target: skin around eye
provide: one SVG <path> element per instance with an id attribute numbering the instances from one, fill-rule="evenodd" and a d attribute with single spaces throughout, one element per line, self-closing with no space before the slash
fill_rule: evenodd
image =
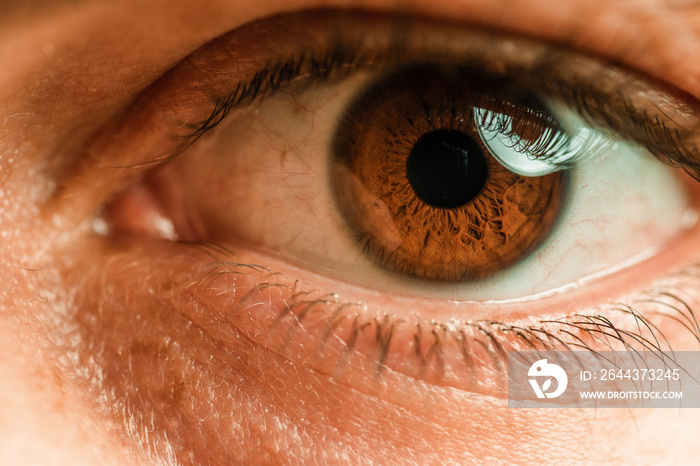
<path id="1" fill-rule="evenodd" d="M 520 317 L 539 308 L 559 310 L 552 318 L 571 317 L 569 324 L 583 327 L 571 316 L 580 312 L 589 318 L 589 338 L 604 330 L 615 309 L 582 309 L 592 301 L 600 304 L 615 290 L 633 290 L 622 301 L 650 318 L 664 309 L 696 304 L 697 271 L 692 268 L 653 283 L 658 295 L 638 290 L 652 276 L 697 259 L 694 237 L 650 264 L 644 273 L 625 273 L 627 284 L 615 283 L 585 302 L 581 295 L 594 294 L 595 286 L 565 302 L 511 305 L 503 325 L 449 320 L 465 306 L 380 295 L 368 296 L 244 247 L 196 246 L 152 239 L 169 236 L 159 227 L 129 238 L 93 235 L 86 227 L 95 207 L 106 203 L 118 189 L 129 187 L 146 169 L 141 164 L 177 152 L 177 132 L 160 124 L 195 112 L 169 112 L 176 104 L 165 107 L 162 81 L 128 109 L 120 108 L 131 125 L 112 125 L 91 144 L 82 139 L 70 147 L 90 146 L 75 171 L 83 177 L 50 175 L 61 188 L 52 203 L 39 209 L 25 198 L 17 206 L 25 219 L 23 242 L 5 221 L 2 226 L 9 235 L 5 263 L 15 262 L 16 279 L 32 285 L 21 295 L 8 287 L 8 306 L 23 302 L 23 316 L 49 316 L 32 343 L 50 345 L 65 371 L 48 372 L 42 383 L 60 378 L 64 395 L 79 386 L 71 400 L 89 399 L 103 431 L 121 430 L 127 441 L 155 461 L 220 463 L 299 459 L 367 461 L 399 458 L 417 462 L 477 461 L 496 456 L 511 462 L 562 457 L 622 462 L 636 455 L 643 461 L 668 460 L 668 447 L 683 455 L 690 448 L 680 440 L 694 430 L 694 418 L 677 413 L 632 413 L 631 417 L 607 412 L 532 413 L 507 411 L 492 395 L 496 387 L 465 387 L 476 375 L 496 382 L 483 367 L 494 364 L 495 337 L 505 347 L 509 336 L 521 344 L 538 341 L 535 335 L 563 337 L 562 328 Z M 539 11 L 533 2 L 505 10 L 496 1 L 478 12 L 482 20 L 518 16 L 510 22 L 548 31 L 567 31 L 590 47 L 617 53 L 600 42 L 640 44 L 647 37 L 636 15 L 626 15 L 625 29 L 617 32 L 629 41 L 613 40 L 592 26 L 607 24 L 578 14 L 585 22 L 570 30 L 551 18 L 564 14 L 548 5 L 540 21 L 526 21 L 517 13 Z M 112 102 L 118 80 L 135 61 L 134 47 L 116 55 L 122 58 L 105 84 L 86 86 L 79 103 L 92 102 L 92 111 Z M 673 58 L 637 60 L 617 49 L 627 62 L 677 82 L 692 83 L 695 75 Z M 132 232 L 169 216 L 149 192 L 147 202 L 136 202 L 125 212 Z M 40 129 L 48 132 L 49 122 L 72 115 L 66 108 L 47 105 L 35 113 L 46 118 Z M 190 34 L 163 34 L 156 27 L 163 16 L 151 15 L 142 30 L 155 30 L 154 37 L 186 37 Z M 667 18 L 677 31 L 689 15 L 670 17 L 651 9 L 640 15 Z M 34 173 L 23 169 L 2 172 L 13 179 L 6 187 L 18 190 L 18 179 Z M 157 59 L 156 74 L 173 64 L 172 51 Z M 478 360 L 469 366 L 453 357 L 465 348 Z M 183 106 L 194 101 L 180 82 L 176 100 Z M 616 328 L 632 333 L 639 321 L 620 319 Z M 683 345 L 680 331 L 663 327 L 677 348 Z M 408 308 L 427 317 L 399 323 Z M 38 81 L 57 70 L 49 66 L 36 68 Z M 571 10 L 602 7 L 591 2 L 571 3 Z M 51 252 L 38 260 L 37 244 Z M 36 152 L 57 153 L 36 142 Z M 37 97 L 21 85 L 17 95 Z M 84 107 L 75 106 L 74 114 L 91 115 Z M 323 338 L 330 327 L 338 332 L 327 337 L 325 354 Z M 479 338 L 459 340 L 460 330 Z M 102 23 L 111 24 L 114 15 L 105 15 Z M 72 81 L 86 83 L 80 72 Z M 30 217 L 42 209 L 42 219 Z M 339 317 L 329 326 L 328 315 Z M 94 86 L 103 91 L 94 98 Z"/>

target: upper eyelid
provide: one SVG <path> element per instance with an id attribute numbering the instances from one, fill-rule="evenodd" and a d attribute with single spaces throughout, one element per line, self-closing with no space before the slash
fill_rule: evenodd
<path id="1" fill-rule="evenodd" d="M 695 138 L 700 126 L 700 103 L 691 96 L 660 82 L 643 78 L 633 71 L 562 48 L 523 38 L 515 38 L 484 30 L 455 33 L 456 24 L 438 23 L 438 27 L 449 28 L 441 43 L 426 46 L 418 43 L 435 32 L 436 24 L 403 17 L 383 21 L 381 34 L 374 30 L 376 23 L 365 29 L 361 38 L 353 32 L 342 34 L 344 23 L 352 31 L 356 21 L 365 21 L 362 16 L 350 16 L 346 13 L 341 17 L 320 15 L 321 21 L 336 25 L 316 24 L 318 41 L 293 50 L 263 54 L 255 67 L 246 61 L 248 70 L 233 80 L 221 80 L 220 68 L 232 66 L 220 60 L 219 44 L 212 44 L 216 57 L 212 100 L 216 102 L 213 111 L 202 121 L 196 124 L 186 122 L 193 129 L 189 139 L 194 140 L 214 127 L 233 109 L 257 98 L 266 96 L 295 81 L 306 79 L 311 82 L 343 77 L 357 68 L 372 67 L 379 68 L 423 61 L 440 64 L 484 68 L 499 75 L 530 76 L 551 76 L 546 82 L 533 82 L 534 86 L 543 86 L 542 93 L 551 92 L 562 96 L 586 119 L 599 129 L 611 131 L 647 146 L 662 161 L 696 172 L 700 169 L 700 155 Z M 299 23 L 285 16 L 271 41 L 286 39 L 282 32 L 292 36 Z M 204 57 L 197 61 L 203 70 L 212 70 Z M 227 37 L 219 40 L 223 49 L 228 51 Z M 235 64 L 238 51 L 234 51 L 230 61 Z M 462 42 L 451 51 L 455 41 L 457 36 Z M 254 36 L 258 32 L 253 24 L 250 28 Z M 267 19 L 266 25 L 276 21 Z"/>

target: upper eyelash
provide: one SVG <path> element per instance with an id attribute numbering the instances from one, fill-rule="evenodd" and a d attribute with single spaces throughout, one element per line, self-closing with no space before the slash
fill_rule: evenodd
<path id="1" fill-rule="evenodd" d="M 596 82 L 595 76 L 573 82 L 562 81 L 552 87 L 550 81 L 536 91 L 558 95 L 591 126 L 604 132 L 611 132 L 644 146 L 659 160 L 674 167 L 682 167 L 695 177 L 700 176 L 700 149 L 680 131 L 693 135 L 696 128 L 683 128 L 669 117 L 666 122 L 658 116 L 651 116 L 646 109 L 640 109 L 627 94 L 632 89 L 638 89 L 642 86 L 658 86 L 667 90 L 661 83 L 648 84 L 629 70 L 626 80 L 622 79 L 613 94 L 602 93 L 590 82 Z M 338 36 L 320 53 L 303 52 L 294 57 L 266 63 L 249 78 L 232 83 L 233 90 L 216 100 L 208 118 L 196 124 L 190 124 L 192 131 L 181 152 L 205 133 L 214 128 L 235 108 L 272 95 L 293 82 L 306 81 L 310 84 L 319 84 L 335 78 L 340 79 L 361 68 L 373 67 L 384 69 L 413 62 L 404 56 L 406 46 L 404 37 L 399 34 L 384 55 L 373 53 L 358 41 Z M 482 57 L 463 57 L 451 64 L 455 66 L 470 69 L 478 76 L 488 76 L 487 64 Z M 531 72 L 537 75 L 550 74 L 559 67 L 561 60 L 554 58 L 537 64 Z M 690 97 L 670 88 L 669 94 L 688 107 L 692 113 L 700 115 L 700 106 Z M 539 153 L 552 146 L 559 147 L 562 142 L 560 138 L 552 141 L 538 142 L 536 149 Z M 616 115 L 620 115 L 631 122 L 631 127 L 619 127 Z M 436 53 L 436 63 L 447 59 Z M 614 66 L 605 63 L 600 69 Z M 608 73 L 600 77 L 611 78 Z M 543 153 L 537 158 L 546 158 Z"/>
<path id="2" fill-rule="evenodd" d="M 370 65 L 368 59 L 357 54 L 356 49 L 337 43 L 327 51 L 329 52 L 319 57 L 309 53 L 303 53 L 299 56 L 283 61 L 269 63 L 262 67 L 250 80 L 237 82 L 232 92 L 217 101 L 213 110 L 206 120 L 195 126 L 190 138 L 195 140 L 218 125 L 234 108 L 262 97 L 271 95 L 280 89 L 303 76 L 305 78 L 313 78 L 319 81 L 327 80 L 333 77 L 340 77 L 363 65 Z M 302 69 L 309 69 L 303 74 Z"/>
<path id="3" fill-rule="evenodd" d="M 617 112 L 629 117 L 634 123 L 637 128 L 635 142 L 647 148 L 651 154 L 666 165 L 683 168 L 696 179 L 700 179 L 700 149 L 695 143 L 691 143 L 681 132 L 692 134 L 700 128 L 684 128 L 678 123 L 668 118 L 676 127 L 671 127 L 668 122 L 657 118 L 650 118 L 645 108 L 641 111 L 630 99 L 626 94 L 626 86 L 623 82 L 620 90 L 616 91 L 614 99 L 609 99 L 599 95 L 591 90 L 568 88 L 567 101 L 584 120 L 592 126 L 604 131 L 616 124 L 611 117 Z M 682 96 L 683 104 L 697 106 L 697 102 L 689 96 Z M 617 103 L 618 109 L 611 108 L 611 102 Z M 593 113 L 592 109 L 600 110 Z"/>

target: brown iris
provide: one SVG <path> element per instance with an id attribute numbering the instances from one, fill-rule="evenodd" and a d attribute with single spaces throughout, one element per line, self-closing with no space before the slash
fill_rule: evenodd
<path id="1" fill-rule="evenodd" d="M 347 111 L 335 139 L 333 173 L 337 200 L 348 224 L 357 234 L 366 254 L 386 267 L 418 276 L 446 280 L 475 280 L 494 274 L 521 259 L 542 241 L 551 229 L 563 204 L 565 177 L 562 171 L 540 177 L 523 177 L 511 172 L 491 156 L 481 140 L 473 116 L 475 107 L 508 114 L 523 143 L 534 142 L 547 124 L 536 111 L 515 99 L 503 100 L 497 83 L 481 83 L 458 71 L 434 68 L 412 67 L 385 79 L 360 96 Z"/>

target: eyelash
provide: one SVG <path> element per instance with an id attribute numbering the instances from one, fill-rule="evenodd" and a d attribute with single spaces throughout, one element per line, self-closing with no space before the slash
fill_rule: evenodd
<path id="1" fill-rule="evenodd" d="M 392 338 L 405 326 L 415 325 L 412 335 L 414 350 L 412 354 L 417 377 L 441 380 L 445 375 L 443 358 L 450 344 L 461 352 L 461 361 L 469 373 L 476 373 L 483 362 L 473 357 L 475 344 L 485 348 L 491 359 L 491 367 L 499 377 L 505 377 L 505 356 L 508 351 L 550 351 L 554 350 L 599 352 L 622 346 L 629 351 L 673 351 L 670 340 L 650 317 L 655 314 L 639 309 L 645 305 L 651 305 L 657 309 L 666 308 L 671 314 L 656 313 L 680 324 L 700 343 L 700 327 L 690 303 L 673 289 L 657 286 L 644 290 L 630 302 L 610 303 L 601 307 L 597 313 L 575 313 L 559 318 L 546 318 L 532 322 L 509 323 L 496 320 L 451 320 L 447 322 L 425 321 L 413 323 L 398 315 L 369 316 L 364 313 L 362 304 L 340 301 L 334 294 L 320 295 L 316 291 L 308 290 L 297 282 L 292 285 L 285 284 L 282 276 L 262 266 L 227 261 L 221 256 L 230 254 L 222 245 L 199 243 L 191 246 L 207 252 L 213 260 L 178 288 L 204 303 L 208 299 L 199 295 L 213 288 L 213 282 L 227 275 L 243 275 L 255 281 L 257 285 L 236 301 L 233 318 L 248 316 L 246 297 L 264 294 L 269 289 L 283 290 L 286 296 L 285 305 L 266 330 L 264 344 L 269 348 L 277 348 L 289 357 L 295 357 L 295 351 L 290 349 L 294 336 L 310 320 L 315 328 L 320 318 L 323 322 L 319 344 L 324 346 L 332 336 L 339 336 L 344 346 L 341 360 L 329 361 L 336 368 L 348 363 L 361 336 L 371 335 L 377 350 L 373 357 L 374 376 L 381 376 L 386 369 L 386 360 L 391 351 Z M 686 280 L 680 288 L 692 289 L 700 287 L 700 264 L 695 264 L 666 278 L 671 281 L 679 279 Z M 495 396 L 484 384 L 494 384 L 494 379 L 475 377 L 470 382 L 472 391 L 482 389 Z M 336 334 L 340 321 L 352 321 L 348 334 Z"/>
<path id="2" fill-rule="evenodd" d="M 301 69 L 309 68 L 308 74 L 304 75 L 303 79 L 312 79 L 320 83 L 336 77 L 340 78 L 361 66 L 364 61 L 359 55 L 353 53 L 353 49 L 338 44 L 319 58 L 309 54 L 303 54 L 293 59 L 274 63 L 266 65 L 260 70 L 248 81 L 239 81 L 232 92 L 217 101 L 214 108 L 208 118 L 203 122 L 196 126 L 192 133 L 188 138 L 188 145 L 219 125 L 234 108 L 264 97 L 270 97 L 285 86 L 302 77 Z"/>

